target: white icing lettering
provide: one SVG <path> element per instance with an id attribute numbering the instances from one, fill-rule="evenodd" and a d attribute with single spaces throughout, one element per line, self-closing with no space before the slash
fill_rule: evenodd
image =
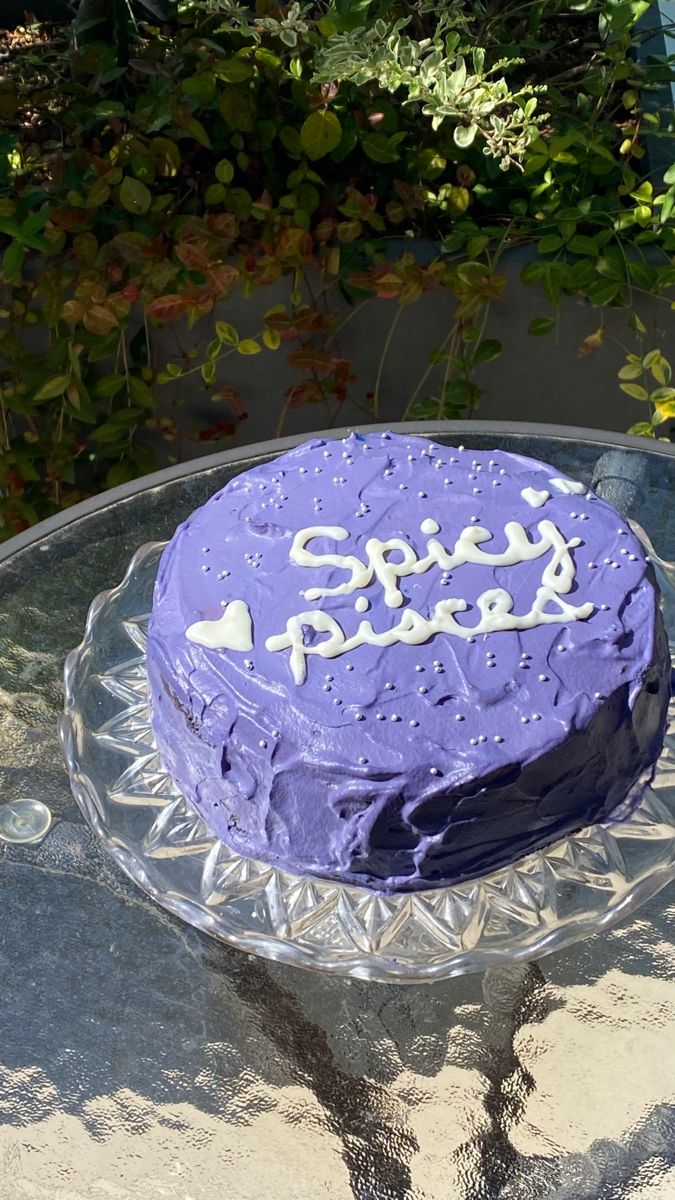
<path id="1" fill-rule="evenodd" d="M 306 659 L 314 654 L 323 658 L 333 658 L 367 644 L 386 647 L 399 643 L 420 645 L 436 634 L 444 633 L 467 640 L 481 633 L 530 629 L 545 624 L 584 619 L 591 615 L 594 606 L 590 603 L 575 607 L 562 600 L 553 588 L 543 585 L 537 591 L 532 609 L 524 615 L 512 614 L 513 598 L 502 588 L 488 589 L 477 598 L 477 607 L 481 615 L 477 625 L 463 627 L 454 618 L 454 614 L 467 610 L 467 602 L 456 597 L 437 602 L 428 620 L 412 609 L 405 610 L 398 625 L 378 634 L 368 619 L 360 622 L 357 633 L 348 638 L 335 618 L 319 610 L 306 612 L 289 618 L 285 632 L 267 639 L 266 648 L 273 652 L 291 649 L 290 664 L 295 684 L 300 685 L 306 680 Z M 326 639 L 306 644 L 305 632 L 307 628 L 330 635 Z M 546 604 L 555 602 L 560 610 L 556 613 L 545 612 Z"/>
<path id="2" fill-rule="evenodd" d="M 397 580 L 412 573 L 418 563 L 417 555 L 412 547 L 401 539 L 393 538 L 386 541 L 371 537 L 367 542 L 365 548 L 371 570 L 384 588 L 384 600 L 388 607 L 396 608 L 402 605 L 404 597 L 397 585 Z M 399 551 L 403 558 L 398 562 L 390 562 L 386 556 L 392 551 Z"/>
<path id="3" fill-rule="evenodd" d="M 186 637 L 193 642 L 211 649 L 227 649 L 242 652 L 251 651 L 253 647 L 251 614 L 247 604 L 241 600 L 234 600 L 227 605 L 221 617 L 216 620 L 202 620 L 190 625 L 186 631 Z"/>
<path id="4" fill-rule="evenodd" d="M 304 567 L 332 566 L 351 571 L 351 578 L 336 587 L 327 589 L 313 588 L 304 593 L 306 599 L 312 600 L 328 595 L 349 594 L 355 590 L 368 586 L 372 578 L 372 567 L 366 566 L 356 557 L 351 555 L 345 556 L 334 554 L 314 554 L 305 548 L 307 542 L 318 537 L 325 537 L 337 541 L 343 541 L 349 537 L 348 531 L 342 527 L 328 526 L 311 526 L 299 531 L 295 535 L 289 555 L 290 561 Z"/>
<path id="5" fill-rule="evenodd" d="M 587 487 L 582 483 L 576 481 L 555 477 L 548 481 L 559 491 L 564 494 L 581 494 L 587 492 Z"/>
<path id="6" fill-rule="evenodd" d="M 522 497 L 531 507 L 536 508 L 542 507 L 550 497 L 550 493 L 545 490 L 538 490 L 531 487 L 527 487 L 520 492 Z"/>
<path id="7" fill-rule="evenodd" d="M 512 566 L 539 558 L 550 550 L 557 551 L 564 542 L 564 538 L 553 522 L 543 519 L 537 526 L 540 537 L 538 541 L 531 541 L 526 530 L 519 522 L 507 522 L 504 529 L 507 540 L 506 549 L 496 552 L 479 548 L 494 537 L 489 530 L 479 525 L 468 526 L 463 529 L 451 553 L 434 537 L 427 541 L 427 554 L 419 560 L 413 548 L 401 539 L 393 538 L 386 541 L 376 538 L 369 539 L 365 547 L 368 560 L 366 564 L 356 557 L 331 554 L 316 555 L 305 548 L 307 542 L 318 535 L 341 541 L 350 535 L 342 527 L 314 526 L 300 531 L 295 535 L 289 558 L 299 566 L 337 566 L 351 572 L 351 578 L 332 588 L 312 588 L 304 591 L 305 599 L 315 600 L 325 596 L 349 594 L 368 586 L 375 576 L 383 587 L 385 604 L 392 608 L 401 607 L 404 598 L 397 581 L 412 574 L 422 574 L 435 565 L 447 571 L 469 563 L 490 566 Z M 397 561 L 389 561 L 389 552 L 400 552 L 401 558 Z"/>
<path id="8" fill-rule="evenodd" d="M 387 607 L 400 608 L 404 598 L 397 584 L 401 578 L 425 572 L 435 565 L 446 571 L 468 563 L 493 567 L 512 566 L 535 560 L 552 550 L 552 556 L 545 566 L 529 613 L 513 614 L 513 596 L 501 586 L 486 589 L 477 597 L 478 622 L 470 627 L 458 623 L 454 615 L 468 610 L 467 600 L 450 597 L 436 603 L 428 619 L 409 607 L 404 611 L 397 626 L 377 633 L 369 620 L 362 620 L 355 635 L 347 636 L 335 618 L 318 609 L 289 617 L 284 632 L 267 638 L 266 648 L 274 653 L 290 648 L 290 667 L 297 685 L 306 679 L 308 656 L 332 658 L 363 645 L 388 646 L 398 643 L 417 645 L 440 633 L 467 640 L 479 634 L 535 628 L 539 625 L 586 619 L 594 611 L 591 602 L 576 607 L 563 599 L 571 590 L 576 570 L 570 551 L 582 543 L 578 536 L 567 540 L 553 522 L 544 519 L 537 524 L 538 540 L 532 540 L 520 522 L 508 522 L 505 526 L 506 548 L 492 551 L 483 547 L 494 537 L 488 529 L 474 524 L 463 529 L 450 553 L 435 537 L 427 540 L 425 557 L 419 558 L 411 545 L 399 538 L 368 540 L 365 547 L 367 563 L 353 555 L 315 554 L 307 549 L 307 542 L 320 536 L 343 542 L 350 534 L 338 526 L 311 526 L 296 533 L 290 552 L 291 561 L 302 567 L 336 567 L 349 572 L 349 578 L 333 588 L 309 588 L 304 594 L 310 601 L 326 595 L 345 595 L 368 586 L 376 578 L 382 586 Z M 209 648 L 249 651 L 253 648 L 251 612 L 244 600 L 231 600 L 219 620 L 195 622 L 185 632 L 189 640 Z M 440 525 L 430 517 L 421 524 L 422 533 L 439 532 Z M 368 611 L 367 597 L 359 596 L 354 604 L 358 612 Z M 389 555 L 394 553 L 401 557 L 392 562 Z M 311 633 L 329 636 L 312 639 Z"/>

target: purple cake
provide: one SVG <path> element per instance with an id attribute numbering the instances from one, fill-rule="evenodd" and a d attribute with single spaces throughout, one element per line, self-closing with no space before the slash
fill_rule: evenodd
<path id="1" fill-rule="evenodd" d="M 337 441 L 312 440 L 235 478 L 179 527 L 162 555 L 150 625 L 148 656 L 154 731 L 168 770 L 218 837 L 242 854 L 302 874 L 315 874 L 386 891 L 438 886 L 484 873 L 613 813 L 656 758 L 662 742 L 671 668 L 653 575 L 640 545 L 618 513 L 585 487 L 545 464 L 509 453 L 446 448 L 419 437 L 373 433 Z"/>

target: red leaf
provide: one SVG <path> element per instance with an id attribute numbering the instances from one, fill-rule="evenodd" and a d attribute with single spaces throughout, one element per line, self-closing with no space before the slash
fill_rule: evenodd
<path id="1" fill-rule="evenodd" d="M 226 293 L 239 278 L 239 272 L 236 267 L 220 262 L 215 262 L 207 266 L 203 272 L 206 278 L 213 288 L 220 293 Z"/>
<path id="2" fill-rule="evenodd" d="M 213 393 L 211 397 L 213 401 L 222 401 L 237 419 L 242 420 L 246 418 L 248 414 L 244 408 L 240 395 L 239 389 L 233 385 L 225 385 L 224 387 Z"/>
<path id="3" fill-rule="evenodd" d="M 311 236 L 305 229 L 292 228 L 284 230 L 277 244 L 276 251 L 277 257 L 283 261 L 294 260 L 305 261 L 312 257 L 313 241 Z"/>
<path id="4" fill-rule="evenodd" d="M 293 385 L 286 391 L 285 396 L 289 403 L 289 409 L 294 409 L 302 406 L 306 404 L 319 403 L 324 399 L 323 393 L 319 384 L 311 380 L 305 380 Z"/>
<path id="5" fill-rule="evenodd" d="M 156 298 L 149 303 L 147 307 L 148 313 L 158 321 L 170 321 L 175 320 L 184 315 L 187 306 L 186 299 L 183 295 L 175 294 L 169 294 Z"/>
<path id="6" fill-rule="evenodd" d="M 292 367 L 324 377 L 330 373 L 336 361 L 326 352 L 314 350 L 310 347 L 300 347 L 299 349 L 289 354 L 287 360 Z"/>
<path id="7" fill-rule="evenodd" d="M 220 212 L 222 213 L 210 213 L 206 219 L 206 227 L 209 233 L 215 234 L 229 241 L 233 241 L 237 235 L 238 229 L 237 221 L 233 214 Z"/>
<path id="8" fill-rule="evenodd" d="M 232 423 L 223 419 L 219 419 L 211 425 L 199 431 L 196 435 L 196 440 L 201 441 L 214 441 L 226 436 L 230 437 L 234 435 L 236 431 L 235 427 Z"/>
<path id="9" fill-rule="evenodd" d="M 195 270 L 204 273 L 210 262 L 210 254 L 207 239 L 191 236 L 185 238 L 176 246 L 175 253 L 180 262 L 191 270 Z"/>

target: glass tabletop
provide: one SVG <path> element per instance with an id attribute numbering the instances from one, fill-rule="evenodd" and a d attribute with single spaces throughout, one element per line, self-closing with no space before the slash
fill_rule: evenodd
<path id="1" fill-rule="evenodd" d="M 143 542 L 169 537 L 177 523 L 233 475 L 288 447 L 287 441 L 210 458 L 122 489 L 35 529 L 3 548 L 0 564 L 0 802 L 41 799 L 53 813 L 53 823 L 40 845 L 0 844 L 1 932 L 0 1197 L 48 1200 L 221 1200 L 560 1200 L 673 1200 L 675 1182 L 675 887 L 668 887 L 617 928 L 532 964 L 499 968 L 437 984 L 404 987 L 332 978 L 251 957 L 219 944 L 169 916 L 133 886 L 104 854 L 72 801 L 57 741 L 63 657 L 80 639 L 92 596 L 119 581 L 134 550 Z M 644 527 L 660 557 L 675 559 L 675 454 L 672 447 L 572 431 L 457 424 L 419 427 L 434 440 L 529 453 L 596 487 Z"/>

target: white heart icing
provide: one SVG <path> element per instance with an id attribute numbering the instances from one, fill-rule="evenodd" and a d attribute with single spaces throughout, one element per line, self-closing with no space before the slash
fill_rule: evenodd
<path id="1" fill-rule="evenodd" d="M 540 508 L 550 497 L 550 493 L 546 490 L 538 490 L 531 487 L 527 487 L 520 492 L 522 497 L 532 508 Z"/>
<path id="2" fill-rule="evenodd" d="M 244 601 L 238 599 L 229 603 L 219 619 L 209 621 L 205 620 L 194 623 L 186 629 L 186 636 L 190 641 L 212 649 L 226 649 L 242 652 L 253 650 L 252 623 L 249 607 Z"/>

